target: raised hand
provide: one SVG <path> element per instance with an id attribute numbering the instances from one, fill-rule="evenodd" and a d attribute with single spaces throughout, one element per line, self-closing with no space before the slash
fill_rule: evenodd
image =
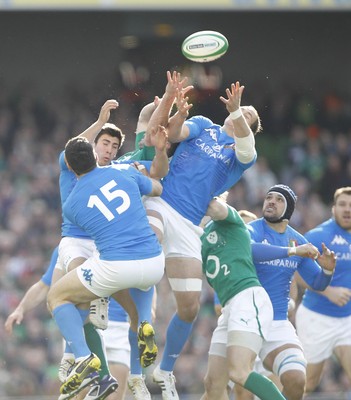
<path id="1" fill-rule="evenodd" d="M 235 111 L 239 109 L 241 104 L 241 98 L 245 87 L 244 86 L 240 86 L 240 82 L 238 80 L 236 83 L 232 83 L 230 89 L 228 87 L 226 90 L 227 98 L 220 96 L 220 100 L 225 104 L 228 112 L 230 113 Z"/>
<path id="2" fill-rule="evenodd" d="M 191 104 L 188 103 L 189 97 L 185 96 L 188 90 L 178 90 L 177 93 L 176 104 L 178 112 L 183 118 L 187 118 L 189 114 L 189 110 L 193 107 L 193 104 L 189 103 Z"/>
<path id="3" fill-rule="evenodd" d="M 194 87 L 192 86 L 188 86 L 184 87 L 188 79 L 189 78 L 185 77 L 182 79 L 180 73 L 173 71 L 174 72 L 167 71 L 167 83 L 165 93 L 165 95 L 171 97 L 176 98 L 178 89 L 179 90 L 183 90 L 185 94 L 186 93 Z"/>
<path id="4" fill-rule="evenodd" d="M 108 122 L 110 118 L 110 111 L 119 107 L 119 103 L 115 100 L 114 99 L 110 99 L 105 102 L 101 108 L 98 119 L 98 122 L 104 124 Z"/>
<path id="5" fill-rule="evenodd" d="M 336 260 L 337 258 L 334 252 L 327 248 L 327 247 L 323 242 L 322 245 L 322 253 L 317 259 L 318 264 L 325 270 L 332 272 L 334 272 L 334 271 L 336 264 Z"/>

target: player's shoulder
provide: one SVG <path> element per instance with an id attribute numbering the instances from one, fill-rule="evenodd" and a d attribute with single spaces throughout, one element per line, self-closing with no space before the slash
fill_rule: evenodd
<path id="1" fill-rule="evenodd" d="M 306 232 L 305 235 L 306 238 L 317 238 L 321 236 L 321 235 L 325 236 L 327 234 L 331 234 L 334 232 L 336 225 L 335 221 L 331 218 L 326 221 L 318 225 L 314 228 Z"/>
<path id="2" fill-rule="evenodd" d="M 200 115 L 196 115 L 192 117 L 185 121 L 185 125 L 190 129 L 195 128 L 201 130 L 207 129 L 215 125 L 212 120 L 211 120 L 207 117 Z"/>
<path id="3" fill-rule="evenodd" d="M 251 236 L 257 239 L 262 236 L 263 238 L 265 229 L 264 219 L 262 218 L 258 218 L 257 220 L 251 221 L 247 224 L 247 227 L 249 231 Z"/>

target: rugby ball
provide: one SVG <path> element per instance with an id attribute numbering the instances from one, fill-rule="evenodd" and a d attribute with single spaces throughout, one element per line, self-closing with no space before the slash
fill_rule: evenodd
<path id="1" fill-rule="evenodd" d="M 213 61 L 221 57 L 227 52 L 229 45 L 227 38 L 222 34 L 218 32 L 214 31 L 199 31 L 188 36 L 183 42 L 181 47 L 183 55 L 188 59 L 192 61 L 197 62 L 203 63 Z"/>

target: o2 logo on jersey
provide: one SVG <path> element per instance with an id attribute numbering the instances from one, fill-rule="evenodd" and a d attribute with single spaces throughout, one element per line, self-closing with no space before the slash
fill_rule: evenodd
<path id="1" fill-rule="evenodd" d="M 102 195 L 110 202 L 117 198 L 121 198 L 123 203 L 114 210 L 118 213 L 116 214 L 121 214 L 129 208 L 131 203 L 129 195 L 123 190 L 118 190 L 120 189 L 112 190 L 118 185 L 113 179 L 106 184 L 100 188 Z M 88 205 L 86 205 L 90 208 L 97 207 L 101 213 L 105 216 L 108 221 L 110 221 L 116 217 L 112 211 L 107 207 L 97 195 L 91 195 L 89 198 Z"/>
<path id="2" fill-rule="evenodd" d="M 207 259 L 207 262 L 212 261 L 214 261 L 214 271 L 212 272 L 206 271 L 206 276 L 210 279 L 214 279 L 218 274 L 222 269 L 225 276 L 231 273 L 230 272 L 228 269 L 228 267 L 226 264 L 220 265 L 220 261 L 218 257 L 213 255 L 209 255 Z"/>

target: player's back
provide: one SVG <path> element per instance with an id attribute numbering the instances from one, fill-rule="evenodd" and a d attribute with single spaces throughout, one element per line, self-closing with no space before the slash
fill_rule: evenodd
<path id="1" fill-rule="evenodd" d="M 82 228 L 93 238 L 100 253 L 101 259 L 108 260 L 139 259 L 153 257 L 161 253 L 161 249 L 159 243 L 148 222 L 141 196 L 150 193 L 152 189 L 151 179 L 147 178 L 130 166 L 113 165 L 105 167 L 97 168 L 80 178 L 64 205 L 64 212 L 68 218 Z"/>

